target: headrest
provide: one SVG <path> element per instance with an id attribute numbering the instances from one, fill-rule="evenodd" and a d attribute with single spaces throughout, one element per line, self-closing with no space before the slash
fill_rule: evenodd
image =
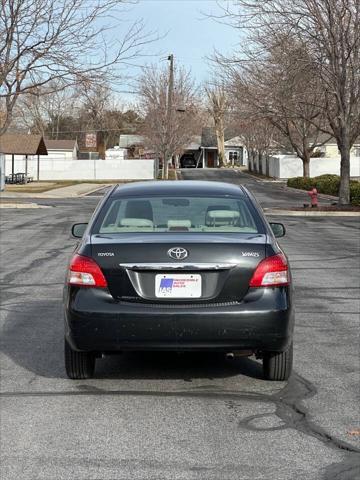
<path id="1" fill-rule="evenodd" d="M 211 210 L 207 212 L 205 222 L 207 226 L 215 226 L 230 225 L 234 225 L 238 220 L 240 215 L 238 211 L 230 210 Z"/>
<path id="2" fill-rule="evenodd" d="M 147 219 L 153 221 L 153 210 L 150 201 L 146 200 L 128 200 L 126 205 L 125 214 L 125 218 Z"/>
<path id="3" fill-rule="evenodd" d="M 214 219 L 224 218 L 225 219 L 236 219 L 240 216 L 238 211 L 230 210 L 212 210 L 207 212 L 207 217 Z"/>

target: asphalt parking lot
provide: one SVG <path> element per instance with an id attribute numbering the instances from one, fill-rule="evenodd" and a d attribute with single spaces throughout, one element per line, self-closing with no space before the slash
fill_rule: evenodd
<path id="1" fill-rule="evenodd" d="M 88 480 L 157 479 L 243 480 L 247 479 L 278 480 L 352 480 L 360 478 L 360 436 L 351 434 L 359 427 L 359 353 L 360 217 L 278 217 L 287 226 L 287 235 L 281 242 L 291 261 L 296 293 L 295 363 L 290 382 L 267 382 L 262 379 L 260 365 L 254 359 L 241 359 L 230 362 L 218 355 L 148 353 L 106 357 L 97 364 L 96 379 L 84 381 L 70 381 L 65 376 L 62 351 L 63 344 L 62 289 L 67 261 L 76 243 L 69 233 L 72 222 L 87 221 L 98 201 L 98 197 L 90 196 L 79 199 L 37 201 L 50 207 L 45 209 L 0 209 L 1 311 L 1 476 L 4 480 L 61 479 Z M 263 206 L 283 206 L 290 201 L 302 202 L 306 194 L 289 192 L 281 186 L 255 180 L 240 174 L 225 171 L 220 174 L 225 181 L 248 184 Z M 220 171 L 184 171 L 183 178 L 216 179 Z"/>

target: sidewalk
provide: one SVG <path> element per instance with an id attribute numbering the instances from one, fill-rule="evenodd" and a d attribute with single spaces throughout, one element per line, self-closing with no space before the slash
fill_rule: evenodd
<path id="1" fill-rule="evenodd" d="M 6 190 L 0 193 L 0 199 L 10 198 L 14 199 L 19 198 L 67 198 L 81 197 L 90 193 L 100 190 L 109 185 L 108 183 L 99 184 L 89 183 L 81 183 L 69 186 L 50 190 L 41 193 L 19 192 L 7 192 Z"/>

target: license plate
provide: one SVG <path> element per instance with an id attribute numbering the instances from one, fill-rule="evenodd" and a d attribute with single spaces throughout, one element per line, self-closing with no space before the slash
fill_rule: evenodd
<path id="1" fill-rule="evenodd" d="M 197 298 L 201 297 L 201 275 L 195 274 L 157 274 L 155 278 L 155 295 L 159 298 Z"/>

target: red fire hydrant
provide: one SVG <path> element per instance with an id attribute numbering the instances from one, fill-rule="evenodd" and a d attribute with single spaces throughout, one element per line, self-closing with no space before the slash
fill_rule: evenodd
<path id="1" fill-rule="evenodd" d="M 312 187 L 310 191 L 307 192 L 311 199 L 311 207 L 314 208 L 318 207 L 318 193 L 316 188 L 314 187 Z"/>

